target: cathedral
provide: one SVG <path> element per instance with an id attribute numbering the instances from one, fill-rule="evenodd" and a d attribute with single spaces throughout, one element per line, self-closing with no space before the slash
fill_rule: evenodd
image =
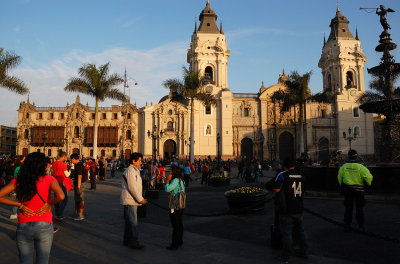
<path id="1" fill-rule="evenodd" d="M 233 93 L 228 86 L 228 61 L 230 56 L 229 43 L 223 31 L 222 23 L 218 27 L 216 14 L 208 0 L 199 17 L 200 24 L 195 26 L 187 53 L 187 62 L 191 71 L 200 71 L 208 79 L 204 89 L 214 95 L 218 105 L 206 107 L 199 101 L 194 101 L 194 158 L 215 157 L 219 156 L 223 159 L 249 158 L 269 160 L 300 156 L 299 137 L 299 109 L 295 107 L 286 112 L 280 111 L 279 103 L 270 98 L 275 91 L 286 89 L 285 82 L 289 79 L 284 70 L 277 78 L 277 83 L 265 88 L 264 83 L 252 93 Z M 347 152 L 351 145 L 361 155 L 374 155 L 374 135 L 372 115 L 362 112 L 356 99 L 364 90 L 364 64 L 367 60 L 363 53 L 357 31 L 355 38 L 348 28 L 349 21 L 338 8 L 330 24 L 331 31 L 328 40 L 324 41 L 321 57 L 318 64 L 323 76 L 323 90 L 332 92 L 335 101 L 328 103 L 307 102 L 305 106 L 303 139 L 305 151 L 313 161 L 327 162 L 332 154 L 338 151 Z M 99 112 L 100 120 L 98 142 L 99 155 L 111 158 L 128 157 L 130 153 L 138 151 L 143 153 L 145 157 L 154 157 L 161 158 L 174 156 L 184 158 L 189 157 L 190 117 L 191 108 L 186 100 L 177 101 L 170 95 L 165 95 L 157 104 L 138 108 L 131 104 L 100 108 Z M 22 102 L 18 111 L 18 135 L 17 154 L 25 154 L 46 148 L 46 154 L 53 157 L 60 148 L 69 153 L 76 152 L 87 157 L 93 155 L 93 136 L 94 108 L 81 104 L 78 95 L 75 103 L 64 107 L 37 107 L 28 101 Z M 355 138 L 349 142 L 349 136 Z"/>

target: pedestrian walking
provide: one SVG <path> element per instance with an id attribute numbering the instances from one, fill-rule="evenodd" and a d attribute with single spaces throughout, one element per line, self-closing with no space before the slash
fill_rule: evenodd
<path id="1" fill-rule="evenodd" d="M 36 263 L 48 263 L 53 239 L 53 230 L 51 206 L 63 200 L 65 196 L 56 179 L 46 174 L 47 162 L 43 153 L 33 152 L 27 156 L 20 170 L 17 178 L 12 180 L 7 186 L 0 190 L 0 203 L 6 205 L 17 206 L 20 210 L 18 220 L 16 240 L 20 263 L 33 263 L 34 255 L 34 250 L 36 250 L 35 255 Z M 15 189 L 18 201 L 11 200 L 5 197 Z M 55 194 L 51 199 L 51 192 Z"/>
<path id="2" fill-rule="evenodd" d="M 87 180 L 84 176 L 85 170 L 82 162 L 80 161 L 79 156 L 77 153 L 73 153 L 70 157 L 71 161 L 74 165 L 74 193 L 75 207 L 74 220 L 79 221 L 84 220 L 85 218 L 83 214 L 84 210 L 84 191 L 85 187 L 84 182 Z"/>
<path id="3" fill-rule="evenodd" d="M 56 179 L 65 196 L 65 199 L 59 203 L 55 204 L 55 219 L 58 221 L 63 221 L 64 219 L 64 210 L 68 202 L 68 192 L 72 187 L 70 177 L 71 172 L 69 171 L 65 162 L 67 159 L 67 153 L 65 152 L 60 152 L 58 156 L 58 159 L 52 163 L 53 173 L 54 178 Z"/>
<path id="4" fill-rule="evenodd" d="M 173 166 L 167 180 L 167 184 L 165 186 L 165 191 L 170 193 L 169 204 L 170 212 L 169 212 L 171 224 L 173 229 L 172 236 L 172 240 L 171 244 L 166 248 L 169 250 L 173 250 L 183 245 L 183 225 L 182 218 L 186 202 L 185 188 L 183 180 L 182 170 L 178 166 Z"/>
<path id="5" fill-rule="evenodd" d="M 209 173 L 209 169 L 210 165 L 209 165 L 208 161 L 204 161 L 203 163 L 202 170 L 202 175 L 201 184 L 203 184 L 203 182 L 208 183 Z"/>
<path id="6" fill-rule="evenodd" d="M 191 169 L 188 162 L 186 162 L 183 169 L 184 173 L 184 178 L 185 186 L 188 187 L 189 187 L 189 182 L 191 178 L 190 176 L 191 174 Z"/>
<path id="7" fill-rule="evenodd" d="M 121 194 L 121 203 L 124 207 L 124 216 L 125 224 L 123 241 L 123 245 L 127 246 L 133 249 L 141 249 L 145 247 L 141 244 L 140 244 L 138 240 L 137 219 L 137 208 L 147 203 L 147 201 L 143 198 L 142 193 L 142 180 L 139 169 L 142 163 L 143 155 L 140 153 L 135 152 L 130 155 L 130 166 L 124 171 L 123 176 Z"/>
<path id="8" fill-rule="evenodd" d="M 356 207 L 356 220 L 359 228 L 364 230 L 364 216 L 363 209 L 365 205 L 364 192 L 365 192 L 364 187 L 367 186 L 371 186 L 372 181 L 373 177 L 370 172 L 366 167 L 361 164 L 357 163 L 358 155 L 356 150 L 352 149 L 348 153 L 349 161 L 342 165 L 339 170 L 338 177 L 338 181 L 341 187 L 344 198 L 345 211 L 344 216 L 344 221 L 347 226 L 346 229 L 350 231 L 353 215 L 353 208 L 354 202 Z"/>
<path id="9" fill-rule="evenodd" d="M 91 186 L 90 190 L 96 190 L 96 183 L 98 168 L 98 166 L 94 158 L 90 162 L 89 167 L 90 165 L 90 180 Z"/>
<path id="10" fill-rule="evenodd" d="M 306 240 L 306 236 L 303 225 L 303 212 L 304 178 L 300 171 L 295 170 L 294 159 L 286 158 L 283 163 L 284 171 L 278 174 L 276 178 L 274 190 L 276 194 L 279 217 L 279 226 L 281 233 L 283 246 L 283 250 L 281 254 L 281 260 L 287 262 L 293 253 L 292 240 L 293 232 L 294 236 L 298 238 L 300 248 L 300 252 L 295 252 L 298 256 L 306 258 L 308 248 Z"/>

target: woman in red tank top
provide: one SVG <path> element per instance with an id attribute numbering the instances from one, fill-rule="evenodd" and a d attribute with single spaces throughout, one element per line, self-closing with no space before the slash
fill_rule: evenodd
<path id="1" fill-rule="evenodd" d="M 36 263 L 48 263 L 53 236 L 53 231 L 51 206 L 63 200 L 65 196 L 57 181 L 54 177 L 47 175 L 46 169 L 47 167 L 46 157 L 43 153 L 33 152 L 27 156 L 20 170 L 17 178 L 0 190 L 0 203 L 17 207 L 21 210 L 18 216 L 18 221 L 16 241 L 19 253 L 20 263 L 32 263 L 34 251 L 36 248 Z M 18 201 L 14 201 L 6 198 L 7 194 L 15 190 L 17 194 Z M 56 195 L 51 199 L 51 191 Z"/>

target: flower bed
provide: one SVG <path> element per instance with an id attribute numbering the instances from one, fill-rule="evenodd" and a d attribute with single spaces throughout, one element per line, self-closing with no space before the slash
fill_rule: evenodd
<path id="1" fill-rule="evenodd" d="M 230 184 L 230 179 L 225 177 L 222 175 L 217 175 L 219 176 L 214 176 L 210 177 L 209 182 L 208 180 L 208 185 L 211 186 L 217 187 L 222 186 L 229 186 Z"/>
<path id="2" fill-rule="evenodd" d="M 266 202 L 266 196 L 268 193 L 267 191 L 259 188 L 251 187 L 240 187 L 240 188 L 228 191 L 223 194 L 228 199 L 228 205 L 230 209 L 239 213 L 245 213 L 258 212 L 263 210 Z"/>

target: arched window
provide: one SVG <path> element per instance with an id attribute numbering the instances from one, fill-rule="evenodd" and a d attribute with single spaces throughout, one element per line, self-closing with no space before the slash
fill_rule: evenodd
<path id="1" fill-rule="evenodd" d="M 354 77 L 353 72 L 349 71 L 347 71 L 346 76 L 346 87 L 347 85 L 346 89 L 347 88 L 355 87 L 354 82 Z"/>
<path id="2" fill-rule="evenodd" d="M 359 109 L 360 108 L 356 106 L 354 107 L 353 108 L 353 118 L 359 118 L 360 116 Z"/>
<path id="3" fill-rule="evenodd" d="M 213 82 L 213 70 L 211 66 L 207 66 L 205 69 L 205 77 L 206 83 L 210 83 Z"/>
<path id="4" fill-rule="evenodd" d="M 77 125 L 74 129 L 74 138 L 79 138 L 79 128 Z"/>
<path id="5" fill-rule="evenodd" d="M 101 156 L 104 157 L 105 155 L 105 150 L 103 148 L 101 151 Z"/>
<path id="6" fill-rule="evenodd" d="M 354 135 L 357 135 L 355 136 L 360 137 L 361 134 L 360 129 L 358 126 L 355 126 L 354 129 Z"/>
<path id="7" fill-rule="evenodd" d="M 126 133 L 126 139 L 131 139 L 131 130 L 127 130 Z"/>
<path id="8" fill-rule="evenodd" d="M 205 135 L 210 136 L 212 135 L 212 130 L 211 125 L 207 125 L 205 131 Z"/>
<path id="9" fill-rule="evenodd" d="M 117 151 L 114 149 L 112 153 L 113 157 L 116 157 L 117 155 Z"/>
<path id="10" fill-rule="evenodd" d="M 173 131 L 174 129 L 173 122 L 171 121 L 170 120 L 167 124 L 167 130 L 169 131 Z"/>
<path id="11" fill-rule="evenodd" d="M 331 91 L 332 89 L 332 85 L 331 74 L 328 74 L 327 77 L 327 84 L 326 89 L 327 91 Z"/>
<path id="12" fill-rule="evenodd" d="M 29 130 L 27 129 L 25 129 L 24 134 L 24 139 L 28 139 L 29 137 Z"/>
<path id="13" fill-rule="evenodd" d="M 171 111 L 170 109 L 168 112 L 169 115 L 172 115 L 173 113 L 172 109 Z"/>

